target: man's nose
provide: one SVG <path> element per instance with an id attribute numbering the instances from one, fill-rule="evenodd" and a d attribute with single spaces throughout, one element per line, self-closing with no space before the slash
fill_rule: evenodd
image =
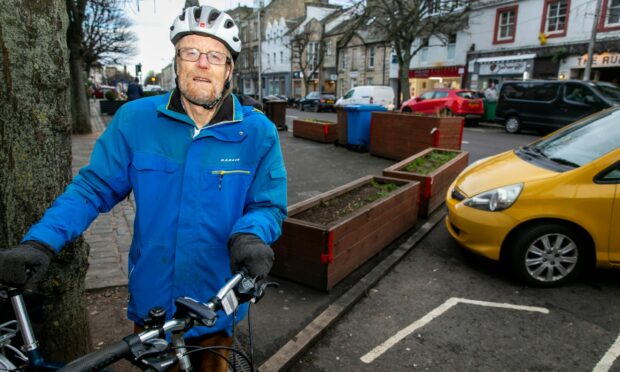
<path id="1" fill-rule="evenodd" d="M 210 68 L 211 66 L 209 62 L 208 63 L 207 55 L 205 54 L 200 54 L 198 61 L 198 66 L 201 68 Z"/>

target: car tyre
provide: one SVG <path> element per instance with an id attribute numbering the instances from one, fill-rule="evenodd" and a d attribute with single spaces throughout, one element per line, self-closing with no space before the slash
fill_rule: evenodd
<path id="1" fill-rule="evenodd" d="M 317 113 L 320 111 L 318 103 L 314 106 L 314 112 Z"/>
<path id="2" fill-rule="evenodd" d="M 412 113 L 412 109 L 409 107 L 404 107 L 402 110 L 402 112 L 407 113 Z"/>
<path id="3" fill-rule="evenodd" d="M 304 105 L 302 104 L 300 104 L 300 111 L 304 111 Z"/>
<path id="4" fill-rule="evenodd" d="M 505 123 L 505 128 L 506 132 L 513 134 L 515 134 L 521 131 L 522 127 L 521 121 L 519 117 L 515 116 L 512 116 L 508 117 Z"/>
<path id="5" fill-rule="evenodd" d="M 561 285 L 576 278 L 581 272 L 586 260 L 586 245 L 584 237 L 572 228 L 562 223 L 545 223 L 531 226 L 520 232 L 508 246 L 507 262 L 516 278 L 528 285 L 536 287 L 553 287 Z"/>

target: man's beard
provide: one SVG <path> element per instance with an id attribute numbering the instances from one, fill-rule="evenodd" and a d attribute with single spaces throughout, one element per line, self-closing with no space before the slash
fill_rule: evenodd
<path id="1" fill-rule="evenodd" d="M 183 83 L 179 83 L 179 90 L 182 96 L 186 99 L 193 104 L 203 106 L 210 106 L 214 102 L 220 98 L 222 93 L 217 95 L 209 94 L 198 94 L 192 93 Z M 205 93 L 204 91 L 200 93 Z"/>

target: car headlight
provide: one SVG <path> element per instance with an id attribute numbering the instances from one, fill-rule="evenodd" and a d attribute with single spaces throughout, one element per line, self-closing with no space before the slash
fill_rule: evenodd
<path id="1" fill-rule="evenodd" d="M 474 196 L 464 201 L 466 206 L 481 210 L 490 211 L 500 211 L 509 208 L 518 198 L 523 188 L 523 183 L 511 185 L 502 187 L 487 191 Z"/>

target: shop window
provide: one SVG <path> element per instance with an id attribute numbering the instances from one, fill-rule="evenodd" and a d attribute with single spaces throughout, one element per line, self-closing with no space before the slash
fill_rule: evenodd
<path id="1" fill-rule="evenodd" d="M 514 42 L 516 32 L 518 5 L 515 6 L 500 8 L 496 10 L 496 17 L 493 44 L 508 43 Z"/>
<path id="2" fill-rule="evenodd" d="M 603 0 L 602 9 L 601 15 L 598 28 L 599 31 L 609 31 L 616 30 L 620 29 L 620 0 Z"/>
<path id="3" fill-rule="evenodd" d="M 567 31 L 567 25 L 569 17 L 570 0 L 545 0 L 541 29 L 541 33 L 543 33 L 548 37 L 554 37 L 565 36 Z"/>
<path id="4" fill-rule="evenodd" d="M 373 79 L 372 77 L 368 77 L 367 80 L 366 85 L 373 85 Z"/>

